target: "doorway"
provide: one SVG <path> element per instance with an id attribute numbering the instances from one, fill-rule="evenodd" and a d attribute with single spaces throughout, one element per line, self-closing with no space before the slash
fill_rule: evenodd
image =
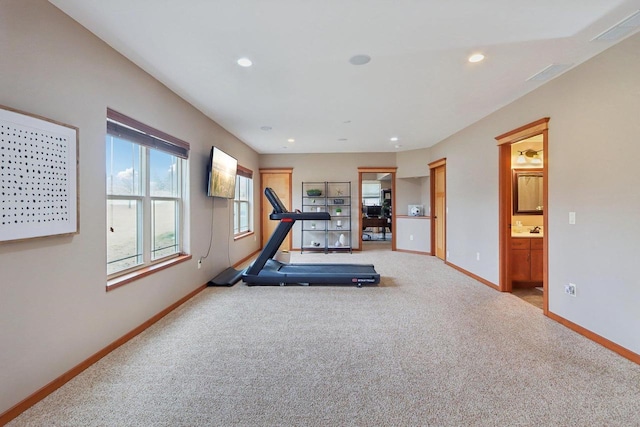
<path id="1" fill-rule="evenodd" d="M 432 254 L 446 262 L 446 159 L 443 158 L 429 164 L 431 180 L 431 186 L 430 191 L 432 219 L 431 224 L 431 250 Z"/>
<path id="2" fill-rule="evenodd" d="M 542 119 L 496 137 L 499 145 L 499 226 L 500 276 L 499 291 L 514 293 L 514 288 L 526 288 L 537 289 L 542 292 L 542 309 L 544 314 L 548 316 L 548 190 L 547 167 L 549 155 L 548 150 L 548 126 L 549 118 Z M 529 200 L 525 201 L 522 194 L 528 190 L 519 184 L 540 185 L 535 183 L 537 175 L 541 176 L 541 188 L 536 187 L 541 194 L 542 201 L 533 202 Z"/>
<path id="3" fill-rule="evenodd" d="M 359 237 L 359 249 L 363 250 L 374 245 L 378 249 L 387 249 L 396 250 L 396 243 L 394 231 L 395 227 L 395 216 L 393 212 L 395 204 L 395 181 L 397 168 L 376 168 L 360 167 L 359 172 L 359 204 L 357 228 Z"/>
<path id="4" fill-rule="evenodd" d="M 272 188 L 276 193 L 288 210 L 291 210 L 292 190 L 292 173 L 293 169 L 287 168 L 282 169 L 260 169 L 261 185 L 261 198 L 260 207 L 261 229 L 261 248 L 264 248 L 267 242 L 273 233 L 279 222 L 270 220 L 269 215 L 271 212 L 271 205 L 264 194 L 264 189 L 268 187 Z M 290 251 L 292 246 L 292 237 L 291 233 L 283 242 L 279 249 Z"/>

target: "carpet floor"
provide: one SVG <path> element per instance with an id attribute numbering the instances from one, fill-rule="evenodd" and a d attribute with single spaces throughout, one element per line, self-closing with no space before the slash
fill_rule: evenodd
<path id="1" fill-rule="evenodd" d="M 241 282 L 230 288 L 207 288 L 134 339 L 123 345 L 11 422 L 14 426 L 640 426 L 640 367 L 542 315 L 539 309 L 512 295 L 500 293 L 448 267 L 435 257 L 389 251 L 374 244 L 352 254 L 292 254 L 292 262 L 320 262 L 373 263 L 383 279 L 379 286 L 291 286 L 249 287 Z"/>

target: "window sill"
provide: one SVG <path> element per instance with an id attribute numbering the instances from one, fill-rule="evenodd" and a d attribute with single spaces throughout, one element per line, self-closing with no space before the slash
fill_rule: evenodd
<path id="1" fill-rule="evenodd" d="M 234 236 L 234 241 L 243 239 L 244 238 L 248 237 L 255 234 L 253 231 L 248 231 L 250 232 L 241 233 Z"/>
<path id="2" fill-rule="evenodd" d="M 182 254 L 176 257 L 141 269 L 109 280 L 107 281 L 106 290 L 107 292 L 115 289 L 119 287 L 155 273 L 170 267 L 192 259 L 192 255 L 188 254 Z"/>

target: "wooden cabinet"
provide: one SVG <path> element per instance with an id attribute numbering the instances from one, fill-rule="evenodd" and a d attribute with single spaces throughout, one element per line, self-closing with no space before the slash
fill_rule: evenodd
<path id="1" fill-rule="evenodd" d="M 530 238 L 518 238 L 516 239 L 512 239 L 510 263 L 510 274 L 512 282 L 530 281 L 531 273 L 530 250 Z"/>
<path id="2" fill-rule="evenodd" d="M 511 238 L 510 275 L 511 283 L 520 282 L 532 285 L 542 284 L 543 280 L 543 238 Z"/>
<path id="3" fill-rule="evenodd" d="M 543 238 L 531 238 L 531 281 L 542 283 L 543 281 Z"/>

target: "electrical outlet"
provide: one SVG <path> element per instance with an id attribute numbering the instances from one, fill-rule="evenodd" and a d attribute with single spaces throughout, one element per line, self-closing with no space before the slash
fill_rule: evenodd
<path id="1" fill-rule="evenodd" d="M 576 297 L 576 285 L 572 283 L 570 283 L 565 285 L 565 294 L 575 297 Z"/>
<path id="2" fill-rule="evenodd" d="M 199 259 L 197 264 L 197 268 L 200 269 L 201 269 L 202 265 L 202 261 L 203 260 Z"/>
<path id="3" fill-rule="evenodd" d="M 477 261 L 481 260 L 480 259 L 480 254 L 478 251 L 476 255 Z"/>
<path id="4" fill-rule="evenodd" d="M 446 251 L 446 258 L 449 259 L 449 251 Z"/>
<path id="5" fill-rule="evenodd" d="M 413 241 L 414 239 L 414 237 L 411 233 L 410 237 L 410 241 Z"/>

